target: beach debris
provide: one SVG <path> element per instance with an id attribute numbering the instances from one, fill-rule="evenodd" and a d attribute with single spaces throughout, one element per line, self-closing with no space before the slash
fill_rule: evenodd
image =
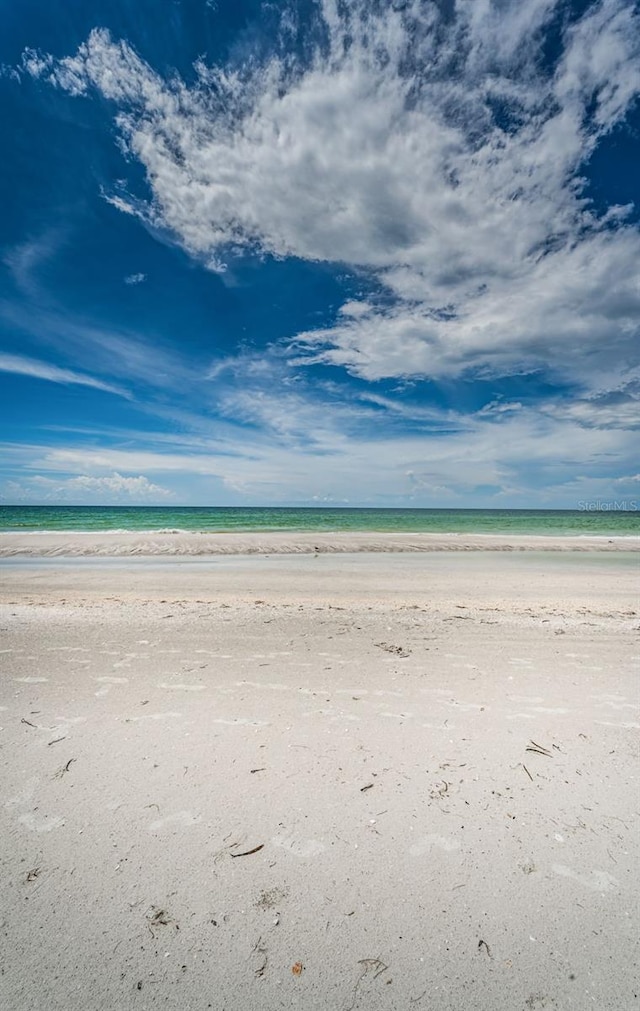
<path id="1" fill-rule="evenodd" d="M 260 936 L 254 945 L 252 950 L 252 954 L 256 954 L 262 957 L 262 962 L 254 971 L 255 976 L 258 978 L 263 978 L 268 965 L 268 953 L 266 948 L 262 944 L 262 937 Z"/>
<path id="2" fill-rule="evenodd" d="M 379 957 L 374 958 L 366 958 L 358 961 L 358 965 L 362 967 L 353 989 L 352 1001 L 346 1011 L 353 1011 L 357 1002 L 358 990 L 365 976 L 371 971 L 373 980 L 376 979 L 389 968 Z M 392 980 L 386 980 L 387 984 Z"/>
<path id="3" fill-rule="evenodd" d="M 373 970 L 373 978 L 376 979 L 390 967 L 381 960 L 382 959 L 375 957 L 377 958 L 367 958 L 358 961 L 358 964 L 364 966 L 363 976 L 370 970 Z"/>
<path id="4" fill-rule="evenodd" d="M 525 875 L 529 875 L 536 872 L 537 868 L 535 864 L 531 859 L 521 866 L 521 870 Z"/>
<path id="5" fill-rule="evenodd" d="M 69 770 L 72 763 L 76 761 L 76 758 L 71 758 L 59 769 L 58 769 L 53 778 L 57 779 L 61 779 Z"/>
<path id="6" fill-rule="evenodd" d="M 360 792 L 364 792 L 367 791 L 372 788 L 376 784 L 370 783 L 360 788 Z"/>
<path id="7" fill-rule="evenodd" d="M 275 887 L 271 889 L 262 891 L 258 900 L 255 904 L 256 909 L 269 910 L 273 909 L 283 900 L 287 897 L 289 893 L 287 888 Z M 279 913 L 275 911 L 274 916 L 279 917 Z"/>
<path id="8" fill-rule="evenodd" d="M 213 859 L 214 864 L 218 863 L 227 856 L 232 854 L 229 852 L 242 844 L 242 839 L 231 843 L 228 843 L 222 847 L 214 854 Z M 222 841 L 226 843 L 226 840 L 230 838 L 230 834 Z"/>
<path id="9" fill-rule="evenodd" d="M 48 746 L 50 746 L 63 741 L 66 740 L 66 736 L 61 736 L 63 737 L 56 738 L 48 742 Z"/>
<path id="10" fill-rule="evenodd" d="M 292 972 L 295 976 L 299 976 L 303 973 L 304 968 L 303 964 L 299 961 L 292 966 Z"/>
<path id="11" fill-rule="evenodd" d="M 493 957 L 489 946 L 487 942 L 482 939 L 480 939 L 478 943 L 478 950 L 482 950 L 484 948 L 488 957 L 491 958 Z"/>
<path id="12" fill-rule="evenodd" d="M 262 767 L 258 768 L 250 769 L 250 773 L 253 774 L 263 771 L 266 771 L 266 767 Z"/>
<path id="13" fill-rule="evenodd" d="M 405 658 L 410 656 L 410 651 L 401 646 L 394 645 L 384 642 L 374 643 L 375 646 L 384 650 L 401 658 Z"/>
<path id="14" fill-rule="evenodd" d="M 174 922 L 167 910 L 152 905 L 146 916 L 149 928 L 153 938 L 155 939 L 154 928 L 162 926 L 174 925 L 176 930 L 179 930 L 179 925 Z"/>
<path id="15" fill-rule="evenodd" d="M 526 751 L 542 755 L 546 757 L 553 757 L 552 752 L 545 747 L 536 743 L 536 742 L 530 739 L 529 745 L 525 748 Z"/>
<path id="16" fill-rule="evenodd" d="M 158 909 L 155 907 L 151 908 L 156 911 L 149 918 L 152 925 L 168 925 L 171 921 L 171 920 L 167 911 L 163 909 Z"/>
<path id="17" fill-rule="evenodd" d="M 232 858 L 236 858 L 254 854 L 258 852 L 263 849 L 265 844 L 259 844 L 251 849 L 244 851 L 240 853 L 232 853 L 230 854 Z"/>
<path id="18" fill-rule="evenodd" d="M 39 866 L 28 871 L 25 879 L 27 883 L 30 883 L 37 879 L 40 873 L 41 868 Z"/>
<path id="19" fill-rule="evenodd" d="M 21 723 L 29 726 L 33 728 L 37 729 L 37 726 L 25 718 L 21 718 Z"/>
<path id="20" fill-rule="evenodd" d="M 449 788 L 448 781 L 442 780 L 434 785 L 430 792 L 431 799 L 444 798 L 448 792 Z"/>
<path id="21" fill-rule="evenodd" d="M 531 781 L 533 781 L 533 778 L 530 772 L 524 763 L 521 763 L 523 769 L 528 776 Z"/>
<path id="22" fill-rule="evenodd" d="M 543 994 L 537 993 L 539 994 L 532 994 L 525 1002 L 526 1011 L 541 1011 L 545 1008 L 553 1008 L 557 1007 L 555 1000 Z"/>

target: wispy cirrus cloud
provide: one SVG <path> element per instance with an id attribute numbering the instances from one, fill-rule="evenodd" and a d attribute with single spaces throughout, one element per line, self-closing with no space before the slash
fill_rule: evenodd
<path id="1" fill-rule="evenodd" d="M 337 408 L 334 415 L 320 404 L 312 418 L 307 400 L 290 397 L 283 406 L 274 390 L 270 400 L 265 392 L 257 408 L 243 420 L 257 425 L 257 432 L 229 426 L 226 439 L 220 443 L 212 423 L 209 439 L 204 433 L 175 436 L 169 444 L 165 433 L 128 432 L 117 441 L 117 430 L 103 435 L 99 441 L 85 435 L 82 446 L 66 440 L 58 445 L 4 445 L 0 450 L 9 480 L 16 462 L 23 473 L 49 478 L 56 486 L 82 475 L 100 480 L 117 474 L 136 479 L 140 474 L 167 490 L 187 489 L 196 501 L 234 501 L 288 503 L 321 500 L 379 505 L 437 505 L 443 502 L 464 507 L 472 499 L 475 504 L 576 507 L 580 499 L 607 495 L 614 486 L 623 494 L 634 494 L 637 457 L 637 433 L 613 428 L 591 428 L 572 418 L 512 403 L 509 410 L 452 415 L 448 410 L 440 412 L 442 430 L 438 430 L 435 410 L 424 419 L 421 408 L 415 408 L 415 432 L 395 430 L 384 412 L 374 426 L 368 413 Z M 376 409 L 394 413 L 395 402 L 388 397 Z M 312 428 L 313 438 L 302 436 Z"/>
<path id="2" fill-rule="evenodd" d="M 598 0 L 577 17 L 558 0 L 531 0 L 527 4 L 482 2 L 441 5 L 413 0 L 394 5 L 318 0 L 314 22 L 306 25 L 305 58 L 295 56 L 296 11 L 288 8 L 273 56 L 236 67 L 196 65 L 197 81 L 190 87 L 175 75 L 165 80 L 127 44 L 96 28 L 75 55 L 61 59 L 26 51 L 24 70 L 78 97 L 97 92 L 113 103 L 120 139 L 145 168 L 152 198 L 145 204 L 118 195 L 122 207 L 169 231 L 187 251 L 218 269 L 239 251 L 343 264 L 366 272 L 379 291 L 364 304 L 349 301 L 331 325 L 297 335 L 297 363 L 326 362 L 370 381 L 396 376 L 444 378 L 543 371 L 553 377 L 570 375 L 587 390 L 598 390 L 603 370 L 624 375 L 638 336 L 640 233 L 628 206 L 598 210 L 586 200 L 583 173 L 590 156 L 628 112 L 640 93 L 640 18 L 630 0 Z M 552 29 L 561 41 L 553 59 L 544 46 Z"/>
<path id="3" fill-rule="evenodd" d="M 38 360 L 26 357 L 0 352 L 0 372 L 11 373 L 26 376 L 64 385 L 81 385 L 129 399 L 131 399 L 131 394 L 124 389 L 88 375 L 64 368 Z"/>

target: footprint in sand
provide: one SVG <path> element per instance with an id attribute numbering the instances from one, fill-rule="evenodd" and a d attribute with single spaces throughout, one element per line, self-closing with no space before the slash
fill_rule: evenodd
<path id="1" fill-rule="evenodd" d="M 182 714 L 178 712 L 168 711 L 169 712 L 151 713 L 146 713 L 142 715 L 132 716 L 127 718 L 129 722 L 136 722 L 146 720 L 161 720 L 173 718 L 181 718 Z"/>
<path id="2" fill-rule="evenodd" d="M 96 698 L 100 698 L 105 696 L 110 692 L 112 685 L 117 685 L 128 684 L 128 678 L 104 676 L 94 678 L 95 681 L 104 685 L 94 693 Z"/>
<path id="3" fill-rule="evenodd" d="M 247 718 L 226 719 L 222 718 L 216 718 L 209 721 L 213 723 L 229 726 L 247 726 L 262 727 L 270 725 L 267 721 L 251 720 Z"/>
<path id="4" fill-rule="evenodd" d="M 239 687 L 251 687 L 259 689 L 267 689 L 275 691 L 286 691 L 293 690 L 287 685 L 278 683 L 274 683 L 247 681 L 239 681 L 235 683 Z"/>
<path id="5" fill-rule="evenodd" d="M 272 838 L 272 842 L 277 846 L 287 850 L 296 856 L 302 859 L 313 857 L 318 855 L 325 850 L 325 845 L 317 840 L 311 839 L 296 839 L 292 836 L 276 836 Z"/>
<path id="6" fill-rule="evenodd" d="M 604 893 L 616 889 L 619 885 L 618 880 L 607 872 L 594 870 L 591 871 L 591 876 L 578 873 L 571 868 L 564 865 L 554 864 L 551 869 L 555 874 L 573 879 L 581 885 L 593 891 Z"/>
<path id="7" fill-rule="evenodd" d="M 640 729 L 640 723 L 634 722 L 617 722 L 597 720 L 593 721 L 598 725 L 608 726 L 615 727 L 622 729 Z"/>
<path id="8" fill-rule="evenodd" d="M 29 804 L 32 800 L 39 784 L 39 777 L 31 777 L 25 784 L 21 792 L 7 800 L 4 805 L 6 809 L 14 806 L 24 806 Z"/>
<path id="9" fill-rule="evenodd" d="M 409 852 L 412 856 L 421 856 L 431 851 L 434 847 L 442 850 L 446 852 L 452 852 L 460 849 L 460 842 L 457 840 L 434 834 L 423 837 L 420 841 L 410 847 Z"/>
<path id="10" fill-rule="evenodd" d="M 533 710 L 534 712 L 553 715 L 562 715 L 566 714 L 571 711 L 566 708 L 558 707 L 554 708 L 552 707 L 548 707 L 536 706 Z"/>
<path id="11" fill-rule="evenodd" d="M 28 829 L 39 833 L 48 832 L 61 827 L 66 823 L 63 817 L 51 815 L 44 815 L 36 816 L 34 813 L 30 812 L 19 816 L 18 821 Z"/>
<path id="12" fill-rule="evenodd" d="M 194 825 L 202 821 L 201 816 L 195 815 L 189 810 L 183 810 L 156 820 L 148 826 L 148 832 L 154 832 L 170 825 L 179 825 L 185 827 Z"/>
<path id="13" fill-rule="evenodd" d="M 182 683 L 175 683 L 171 684 L 162 682 L 158 686 L 159 688 L 170 691 L 184 691 L 191 692 L 204 690 L 207 686 L 203 685 L 190 685 Z"/>

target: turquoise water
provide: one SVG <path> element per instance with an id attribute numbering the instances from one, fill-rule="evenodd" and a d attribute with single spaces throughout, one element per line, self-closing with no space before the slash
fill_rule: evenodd
<path id="1" fill-rule="evenodd" d="M 627 509 L 605 509 L 604 505 L 592 510 L 375 509 L 337 508 L 160 507 L 38 506 L 0 506 L 0 531 L 96 531 L 182 531 L 205 532 L 256 531 L 359 531 L 368 532 L 497 533 L 563 535 L 640 535 L 640 511 Z"/>

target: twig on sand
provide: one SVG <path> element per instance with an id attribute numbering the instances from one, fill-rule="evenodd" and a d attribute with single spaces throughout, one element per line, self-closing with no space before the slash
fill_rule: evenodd
<path id="1" fill-rule="evenodd" d="M 254 854 L 263 849 L 265 844 L 260 844 L 255 847 L 247 851 L 239 853 L 232 853 L 229 855 L 233 858 L 236 858 Z"/>
<path id="2" fill-rule="evenodd" d="M 526 751 L 542 755 L 546 757 L 553 757 L 553 753 L 545 747 L 536 743 L 535 741 L 531 740 L 529 744 L 526 748 Z"/>
<path id="3" fill-rule="evenodd" d="M 67 738 L 64 736 L 52 740 L 48 742 L 48 746 L 55 745 L 53 744 L 59 743 L 65 740 Z"/>
<path id="4" fill-rule="evenodd" d="M 524 763 L 521 763 L 524 770 L 530 779 L 532 781 L 533 781 L 533 777 Z"/>
<path id="5" fill-rule="evenodd" d="M 69 772 L 70 767 L 72 763 L 77 760 L 74 758 L 70 758 L 65 765 L 64 765 L 54 774 L 54 778 L 59 779 L 63 777 L 65 773 Z"/>
<path id="6" fill-rule="evenodd" d="M 21 723 L 25 724 L 37 730 L 37 726 L 29 721 L 25 718 L 21 718 Z"/>
<path id="7" fill-rule="evenodd" d="M 488 957 L 491 958 L 493 957 L 489 946 L 485 940 L 480 939 L 478 943 L 478 950 L 480 950 L 484 947 L 485 950 Z"/>

